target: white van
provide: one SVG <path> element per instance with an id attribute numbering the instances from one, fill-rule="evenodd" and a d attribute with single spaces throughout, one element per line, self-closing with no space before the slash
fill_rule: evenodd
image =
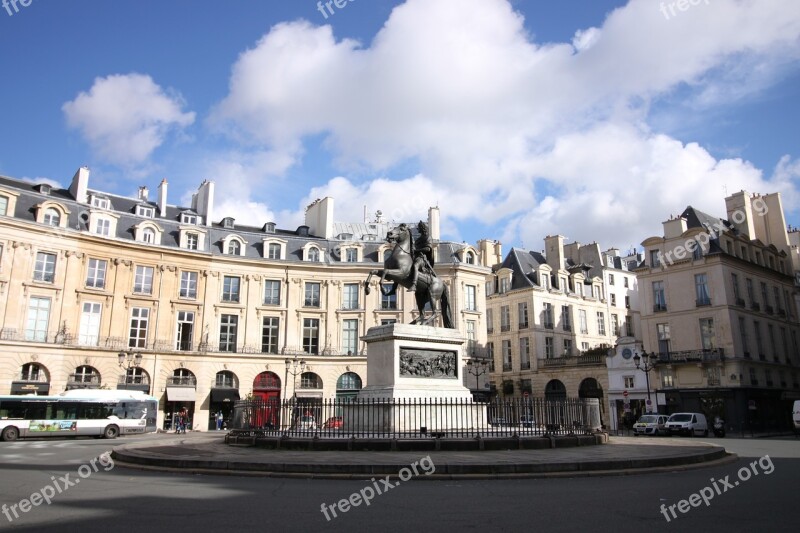
<path id="1" fill-rule="evenodd" d="M 793 405 L 792 418 L 795 431 L 800 431 L 800 400 L 796 400 Z"/>
<path id="2" fill-rule="evenodd" d="M 705 415 L 701 413 L 675 413 L 669 417 L 666 426 L 667 430 L 673 435 L 679 434 L 683 435 L 708 437 L 708 425 Z"/>

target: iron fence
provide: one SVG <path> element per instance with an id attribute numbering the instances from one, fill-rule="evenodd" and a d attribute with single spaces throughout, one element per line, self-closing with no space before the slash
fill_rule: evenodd
<path id="1" fill-rule="evenodd" d="M 550 400 L 534 398 L 477 402 L 470 399 L 443 399 L 423 398 L 391 399 L 340 399 L 298 398 L 283 400 L 246 399 L 235 402 L 231 424 L 231 434 L 258 437 L 279 436 L 333 438 L 424 438 L 439 437 L 456 438 L 564 435 L 583 435 L 599 431 L 601 426 L 599 399 L 578 399 Z"/>

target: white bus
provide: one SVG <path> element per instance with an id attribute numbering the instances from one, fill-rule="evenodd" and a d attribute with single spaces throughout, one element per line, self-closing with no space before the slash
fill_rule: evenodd
<path id="1" fill-rule="evenodd" d="M 19 438 L 48 437 L 68 437 L 91 436 L 113 439 L 120 435 L 155 432 L 158 400 L 140 391 L 83 389 L 67 391 L 56 396 L 0 396 L 0 440 L 13 441 Z"/>

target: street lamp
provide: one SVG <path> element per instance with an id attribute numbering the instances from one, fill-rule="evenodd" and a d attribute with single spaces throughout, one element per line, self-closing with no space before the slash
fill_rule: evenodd
<path id="1" fill-rule="evenodd" d="M 652 406 L 649 381 L 649 373 L 654 369 L 658 362 L 658 355 L 654 352 L 650 352 L 649 356 L 645 350 L 643 357 L 636 353 L 633 358 L 636 368 L 643 371 L 646 375 L 647 393 L 648 400 L 647 405 L 647 412 L 650 412 L 651 406 Z"/>
<path id="2" fill-rule="evenodd" d="M 488 369 L 489 362 L 485 359 L 468 359 L 466 365 L 467 363 L 467 372 L 471 375 L 475 376 L 476 380 L 476 393 L 479 389 L 479 376 L 483 374 L 487 373 Z"/>
<path id="3" fill-rule="evenodd" d="M 296 354 L 293 359 L 286 358 L 285 361 L 286 371 L 286 375 L 291 374 L 293 377 L 293 396 L 297 395 L 296 394 L 296 376 L 301 374 L 305 372 L 306 368 L 306 361 L 302 359 L 299 361 Z"/>
<path id="4" fill-rule="evenodd" d="M 142 353 L 130 351 L 124 352 L 125 351 L 118 353 L 118 363 L 120 368 L 124 368 L 126 371 L 124 381 L 124 385 L 126 389 L 129 384 L 134 384 L 135 376 L 130 374 L 131 369 L 139 367 L 142 361 Z"/>

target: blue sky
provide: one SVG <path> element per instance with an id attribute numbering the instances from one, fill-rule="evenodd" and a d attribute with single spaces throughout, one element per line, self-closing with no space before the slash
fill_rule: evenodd
<path id="1" fill-rule="evenodd" d="M 420 219 L 431 203 L 440 206 L 445 237 L 473 242 L 483 237 L 541 250 L 544 235 L 560 233 L 569 239 L 627 248 L 660 231 L 660 222 L 690 205 L 723 216 L 725 191 L 781 192 L 789 224 L 800 225 L 800 135 L 800 4 L 794 0 L 696 0 L 682 11 L 670 2 L 594 0 L 353 0 L 323 17 L 315 1 L 164 1 L 32 0 L 31 5 L 0 9 L 0 110 L 0 175 L 66 185 L 79 165 L 92 168 L 90 187 L 132 196 L 140 184 L 154 190 L 163 177 L 170 181 L 169 203 L 185 205 L 203 179 L 217 182 L 217 219 L 232 215 L 240 222 L 260 225 L 269 220 L 291 230 L 302 222 L 303 207 L 319 196 L 334 196 L 337 220 L 360 220 L 364 206 L 407 220 Z"/>

